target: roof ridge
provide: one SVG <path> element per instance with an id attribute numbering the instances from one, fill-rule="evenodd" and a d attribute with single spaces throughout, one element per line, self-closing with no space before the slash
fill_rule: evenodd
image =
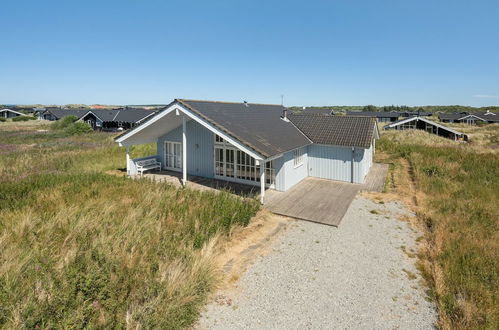
<path id="1" fill-rule="evenodd" d="M 334 116 L 330 114 L 316 113 L 305 113 L 301 112 L 299 113 L 295 113 L 291 112 L 289 115 L 306 116 Z"/>
<path id="2" fill-rule="evenodd" d="M 190 102 L 199 102 L 212 103 L 231 104 L 244 104 L 244 102 L 237 102 L 219 101 L 205 100 L 185 99 L 175 99 L 179 101 Z M 248 102 L 248 104 L 257 105 L 280 106 L 283 107 L 285 106 L 279 104 L 261 103 L 254 103 Z"/>

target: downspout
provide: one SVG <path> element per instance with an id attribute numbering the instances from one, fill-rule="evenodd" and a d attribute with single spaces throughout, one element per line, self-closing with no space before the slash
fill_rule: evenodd
<path id="1" fill-rule="evenodd" d="M 352 151 L 351 164 L 351 183 L 354 183 L 354 161 L 355 149 L 356 148 L 352 147 Z"/>

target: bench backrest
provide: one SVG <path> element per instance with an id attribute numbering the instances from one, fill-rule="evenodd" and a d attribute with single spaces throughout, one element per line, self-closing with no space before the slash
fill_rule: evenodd
<path id="1" fill-rule="evenodd" d="M 139 166 L 144 166 L 153 165 L 157 163 L 156 160 L 157 159 L 147 159 L 145 160 L 138 161 L 135 163 Z"/>

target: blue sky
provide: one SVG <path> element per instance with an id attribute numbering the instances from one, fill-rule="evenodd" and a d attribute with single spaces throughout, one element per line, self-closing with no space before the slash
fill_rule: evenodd
<path id="1" fill-rule="evenodd" d="M 236 1 L 126 1 L 49 1 L 3 0 L 0 4 L 0 103 L 29 103 L 62 104 L 70 103 L 135 104 L 167 103 L 176 98 L 279 103 L 283 93 L 285 105 L 392 105 L 458 104 L 480 106 L 499 104 L 499 1 L 446 1 L 442 0 L 396 1 Z"/>

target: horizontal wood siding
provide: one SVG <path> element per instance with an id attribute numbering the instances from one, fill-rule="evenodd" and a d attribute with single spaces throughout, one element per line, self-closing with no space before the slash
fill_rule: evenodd
<path id="1" fill-rule="evenodd" d="M 195 121 L 191 120 L 186 123 L 187 139 L 187 171 L 189 175 L 194 175 L 209 178 L 213 178 L 214 172 L 214 136 L 212 132 Z M 157 155 L 158 159 L 164 167 L 164 141 L 182 142 L 182 126 L 180 126 L 160 137 L 157 143 Z"/>

